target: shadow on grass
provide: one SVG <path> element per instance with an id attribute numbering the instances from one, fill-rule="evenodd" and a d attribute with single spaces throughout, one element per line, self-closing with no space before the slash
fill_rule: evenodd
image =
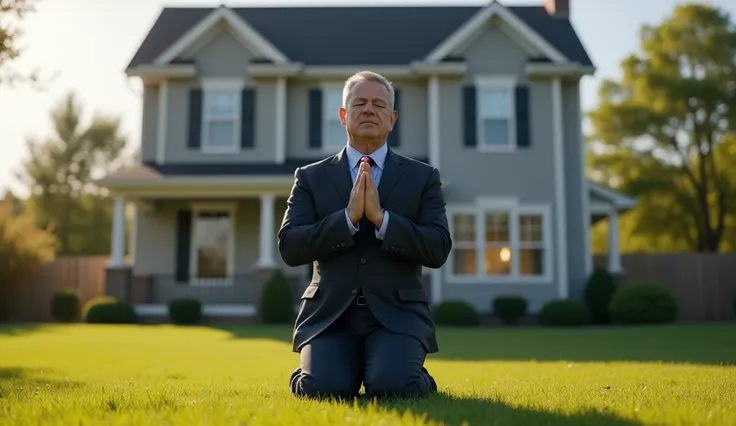
<path id="1" fill-rule="evenodd" d="M 581 362 L 653 362 L 719 365 L 736 365 L 736 323 L 710 323 L 706 324 L 675 324 L 651 326 L 559 328 L 525 327 L 439 328 L 437 332 L 440 352 L 429 356 L 429 360 L 486 361 L 534 361 L 551 362 L 558 361 Z M 278 326 L 223 324 L 209 325 L 215 329 L 228 332 L 236 339 L 269 339 L 291 344 L 292 328 L 287 325 Z"/>
<path id="2" fill-rule="evenodd" d="M 43 393 L 64 393 L 82 387 L 82 383 L 67 380 L 51 379 L 43 377 L 44 373 L 48 374 L 47 371 L 29 369 L 14 367 L 2 367 L 0 370 L 0 399 L 13 396 L 20 397 L 29 397 Z"/>
<path id="3" fill-rule="evenodd" d="M 34 332 L 39 330 L 45 327 L 45 324 L 41 323 L 4 323 L 0 322 L 0 336 L 17 336 Z"/>
<path id="4" fill-rule="evenodd" d="M 620 327 L 546 328 L 539 327 L 457 328 L 442 328 L 437 331 L 441 352 L 430 355 L 429 359 L 468 361 L 500 360 L 523 361 L 632 362 L 653 362 L 719 365 L 736 365 L 736 323 L 715 324 L 678 324 Z"/>
<path id="5" fill-rule="evenodd" d="M 424 421 L 431 421 L 449 426 L 454 425 L 486 425 L 490 424 L 507 425 L 553 425 L 565 426 L 584 425 L 607 426 L 634 426 L 643 424 L 632 420 L 623 418 L 613 413 L 608 413 L 591 409 L 569 414 L 522 407 L 514 407 L 499 400 L 483 399 L 470 397 L 452 396 L 442 393 L 438 393 L 425 399 L 415 400 L 374 402 L 366 399 L 359 400 L 358 405 L 363 411 L 395 411 L 402 415 L 408 411 L 417 417 L 424 417 Z"/>

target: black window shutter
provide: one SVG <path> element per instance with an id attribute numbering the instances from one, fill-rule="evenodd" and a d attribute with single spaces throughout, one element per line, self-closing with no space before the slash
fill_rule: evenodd
<path id="1" fill-rule="evenodd" d="M 191 89 L 189 93 L 189 118 L 188 147 L 193 148 L 199 148 L 201 144 L 202 108 L 202 103 L 203 93 L 201 89 Z"/>
<path id="2" fill-rule="evenodd" d="M 255 119 L 256 107 L 256 94 L 255 89 L 251 88 L 242 89 L 241 100 L 241 148 L 251 148 L 255 146 L 255 127 L 256 123 Z"/>
<path id="3" fill-rule="evenodd" d="M 191 238 L 192 212 L 189 210 L 181 210 L 177 212 L 177 225 L 176 248 L 176 283 L 188 283 L 190 272 L 190 258 Z"/>
<path id="4" fill-rule="evenodd" d="M 464 145 L 468 147 L 473 147 L 477 146 L 477 125 L 476 102 L 476 88 L 473 86 L 467 86 L 463 88 L 464 121 Z"/>
<path id="5" fill-rule="evenodd" d="M 309 93 L 309 148 L 320 148 L 322 145 L 322 123 L 323 119 L 322 96 L 322 91 L 319 89 L 311 89 Z"/>
<path id="6" fill-rule="evenodd" d="M 395 148 L 400 146 L 400 129 L 401 117 L 399 117 L 392 130 L 388 136 L 388 145 Z M 400 114 L 400 89 L 394 89 L 395 93 L 395 97 L 394 108 Z"/>
<path id="7" fill-rule="evenodd" d="M 517 86 L 515 89 L 515 106 L 516 128 L 516 142 L 518 147 L 529 147 L 531 144 L 531 129 L 529 105 L 529 90 L 528 86 Z"/>

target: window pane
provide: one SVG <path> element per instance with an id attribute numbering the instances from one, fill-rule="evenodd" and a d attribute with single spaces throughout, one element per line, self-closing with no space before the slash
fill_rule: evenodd
<path id="1" fill-rule="evenodd" d="M 232 117 L 236 114 L 237 99 L 238 91 L 227 91 L 217 90 L 215 91 L 206 91 L 206 112 L 208 116 Z"/>
<path id="2" fill-rule="evenodd" d="M 505 146 L 509 145 L 509 123 L 507 119 L 489 118 L 485 118 L 483 121 L 483 134 L 482 143 L 486 146 Z"/>
<path id="3" fill-rule="evenodd" d="M 452 249 L 453 263 L 453 275 L 475 275 L 477 270 L 477 258 L 475 249 Z"/>
<path id="4" fill-rule="evenodd" d="M 507 275 L 511 273 L 511 250 L 507 247 L 501 247 L 497 248 L 489 248 L 485 249 L 484 264 L 484 271 L 486 275 Z"/>
<path id="5" fill-rule="evenodd" d="M 486 220 L 485 224 L 486 230 L 486 243 L 492 243 L 498 242 L 509 243 L 509 219 L 507 213 L 493 213 L 489 214 L 486 214 Z"/>
<path id="6" fill-rule="evenodd" d="M 520 271 L 520 275 L 541 275 L 544 273 L 543 268 L 543 249 L 519 249 Z"/>
<path id="7" fill-rule="evenodd" d="M 219 147 L 231 147 L 235 146 L 235 125 L 233 122 L 225 121 L 214 121 L 208 123 L 208 138 L 207 142 L 208 146 Z"/>
<path id="8" fill-rule="evenodd" d="M 520 228 L 520 238 L 522 242 L 536 242 L 538 243 L 543 241 L 542 232 L 542 217 L 539 215 L 521 215 L 519 220 Z"/>
<path id="9" fill-rule="evenodd" d="M 197 278 L 226 278 L 228 269 L 228 258 L 230 231 L 230 218 L 228 213 L 199 213 L 196 218 L 193 239 L 193 243 L 195 246 L 196 254 Z"/>
<path id="10" fill-rule="evenodd" d="M 347 138 L 345 129 L 338 120 L 332 120 L 327 123 L 326 129 L 327 133 L 327 145 L 330 147 L 334 147 L 340 149 L 345 146 L 347 142 Z"/>
<path id="11" fill-rule="evenodd" d="M 484 88 L 479 91 L 480 95 L 480 112 L 483 117 L 510 117 L 511 94 L 509 89 L 497 88 Z"/>
<path id="12" fill-rule="evenodd" d="M 326 105 L 325 112 L 328 118 L 337 117 L 339 108 L 342 106 L 342 89 L 333 89 L 331 90 L 326 90 L 324 93 Z"/>
<path id="13" fill-rule="evenodd" d="M 475 233 L 475 216 L 468 214 L 459 214 L 453 216 L 453 233 L 454 231 L 453 240 L 459 242 L 476 242 Z"/>

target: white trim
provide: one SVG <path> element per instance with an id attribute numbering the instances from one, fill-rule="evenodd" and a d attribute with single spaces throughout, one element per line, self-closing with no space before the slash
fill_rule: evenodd
<path id="1" fill-rule="evenodd" d="M 621 273 L 622 269 L 620 247 L 620 238 L 619 213 L 613 208 L 608 214 L 609 230 L 608 253 L 609 260 L 608 267 L 608 272 L 615 274 Z"/>
<path id="2" fill-rule="evenodd" d="M 276 163 L 284 163 L 286 158 L 286 138 L 287 92 L 286 80 L 283 76 L 276 79 L 275 96 L 275 115 L 274 119 L 275 123 L 275 159 Z"/>
<path id="3" fill-rule="evenodd" d="M 287 57 L 265 38 L 256 31 L 230 9 L 224 6 L 220 6 L 203 19 L 173 43 L 160 55 L 154 61 L 155 64 L 166 64 L 175 59 L 192 44 L 202 37 L 220 21 L 225 20 L 233 29 L 237 39 L 255 51 L 253 53 L 262 55 L 271 60 L 277 63 L 283 63 L 288 62 Z"/>
<path id="4" fill-rule="evenodd" d="M 271 193 L 265 193 L 260 195 L 259 237 L 259 255 L 255 267 L 263 269 L 276 267 L 274 243 L 275 223 L 275 194 Z"/>
<path id="5" fill-rule="evenodd" d="M 137 77 L 146 78 L 159 77 L 163 78 L 170 77 L 176 77 L 180 78 L 185 77 L 192 77 L 196 75 L 196 68 L 194 65 L 180 64 L 175 64 L 171 65 L 139 65 L 125 70 L 126 75 L 130 77 Z"/>
<path id="6" fill-rule="evenodd" d="M 211 287 L 232 286 L 235 269 L 236 240 L 237 230 L 236 222 L 237 216 L 237 202 L 220 203 L 212 202 L 193 202 L 190 204 L 192 211 L 192 220 L 190 232 L 192 240 L 190 246 L 190 275 L 189 286 L 204 286 Z M 230 230 L 227 260 L 227 269 L 226 273 L 227 277 L 223 279 L 216 279 L 204 278 L 200 280 L 197 276 L 198 272 L 198 266 L 196 252 L 196 244 L 194 240 L 196 233 L 196 224 L 198 213 L 209 211 L 226 212 L 229 214 L 229 226 Z"/>
<path id="7" fill-rule="evenodd" d="M 576 62 L 567 64 L 545 63 L 537 63 L 534 62 L 525 64 L 525 72 L 531 76 L 561 76 L 580 77 L 586 75 L 594 75 L 596 70 L 595 66 L 584 66 Z"/>
<path id="8" fill-rule="evenodd" d="M 345 146 L 347 139 L 347 134 L 344 141 L 337 145 L 330 145 L 328 128 L 328 124 L 333 121 L 339 121 L 338 109 L 328 109 L 328 93 L 331 92 L 336 91 L 340 92 L 340 107 L 343 103 L 343 93 L 344 84 L 336 82 L 322 82 L 320 86 L 322 91 L 322 133 L 321 150 L 326 153 L 330 154 L 334 154 Z"/>
<path id="9" fill-rule="evenodd" d="M 589 277 L 593 270 L 593 257 L 591 249 L 591 242 L 590 229 L 592 225 L 592 216 L 590 210 L 590 193 L 588 187 L 586 170 L 587 158 L 587 145 L 583 134 L 582 125 L 578 127 L 579 133 L 578 146 L 580 150 L 580 159 L 579 163 L 580 171 L 580 176 L 581 204 L 583 227 L 583 237 L 584 265 L 586 278 Z M 582 111 L 579 93 L 578 90 L 578 99 L 576 100 L 577 120 L 581 120 L 582 116 Z"/>
<path id="10" fill-rule="evenodd" d="M 517 147 L 517 123 L 516 110 L 515 89 L 517 82 L 516 76 L 499 76 L 477 75 L 474 80 L 474 84 L 476 88 L 476 136 L 477 140 L 476 149 L 481 152 L 486 153 L 506 153 L 515 152 Z M 500 89 L 508 91 L 509 103 L 508 117 L 485 117 L 482 112 L 480 99 L 483 89 Z M 485 145 L 483 122 L 484 118 L 504 118 L 508 120 L 508 145 L 500 146 L 493 146 Z"/>
<path id="11" fill-rule="evenodd" d="M 202 107 L 201 146 L 200 151 L 205 154 L 234 154 L 241 152 L 241 140 L 242 122 L 241 118 L 242 100 L 242 91 L 245 85 L 244 79 L 238 78 L 216 78 L 214 79 L 202 79 L 201 84 L 203 93 L 202 102 Z M 226 91 L 235 93 L 235 104 L 232 119 L 234 126 L 233 144 L 229 146 L 209 146 L 209 129 L 208 122 L 212 119 L 208 115 L 208 94 L 212 91 Z"/>
<path id="12" fill-rule="evenodd" d="M 168 107 L 168 80 L 163 80 L 159 86 L 158 112 L 157 119 L 157 133 L 156 156 L 156 162 L 159 164 L 165 164 L 166 142 L 168 121 L 167 117 Z"/>
<path id="13" fill-rule="evenodd" d="M 202 304 L 202 314 L 208 316 L 225 316 L 236 315 L 251 316 L 255 315 L 257 311 L 254 305 L 246 304 Z M 134 304 L 135 313 L 141 316 L 168 316 L 168 306 L 165 304 Z"/>
<path id="14" fill-rule="evenodd" d="M 459 76 L 464 75 L 467 71 L 468 67 L 465 62 L 451 62 L 439 63 L 419 61 L 413 61 L 410 65 L 412 71 L 417 75 L 425 75 L 430 77 L 437 76 Z"/>
<path id="15" fill-rule="evenodd" d="M 379 65 L 347 66 L 308 66 L 303 69 L 303 75 L 307 77 L 316 78 L 335 78 L 346 79 L 351 75 L 364 70 L 370 70 L 380 74 L 387 78 L 404 77 L 413 75 L 413 70 L 408 66 L 403 65 L 399 66 L 383 65 Z"/>
<path id="16" fill-rule="evenodd" d="M 476 274 L 471 276 L 454 275 L 454 257 L 452 252 L 445 268 L 445 280 L 451 284 L 486 284 L 552 285 L 554 281 L 553 274 L 554 264 L 552 256 L 553 248 L 553 240 L 551 214 L 551 208 L 549 204 L 541 203 L 528 204 L 518 202 L 515 198 L 509 197 L 491 198 L 478 198 L 474 204 L 452 204 L 447 206 L 447 211 L 450 231 L 454 241 L 453 251 L 464 248 L 467 243 L 457 241 L 454 226 L 454 215 L 465 214 L 474 216 L 475 242 L 472 247 L 476 250 Z M 509 249 L 511 253 L 511 271 L 509 275 L 501 276 L 488 276 L 483 273 L 484 258 L 486 245 L 485 236 L 485 215 L 492 212 L 499 212 L 508 214 L 509 220 Z M 540 215 L 542 222 L 542 232 L 544 256 L 543 261 L 543 274 L 539 276 L 525 276 L 520 274 L 520 270 L 518 251 L 520 247 L 520 232 L 519 215 L 529 214 Z"/>
<path id="17" fill-rule="evenodd" d="M 125 266 L 125 250 L 126 240 L 125 236 L 126 232 L 126 201 L 125 197 L 117 195 L 114 199 L 114 211 L 112 227 L 110 264 L 110 267 L 117 268 L 121 268 Z"/>
<path id="18" fill-rule="evenodd" d="M 252 78 L 265 77 L 271 78 L 274 77 L 294 77 L 298 75 L 302 72 L 304 65 L 300 63 L 279 64 L 263 63 L 252 63 L 247 65 L 247 71 Z"/>
<path id="19" fill-rule="evenodd" d="M 438 76 L 434 75 L 429 77 L 428 82 L 428 127 L 429 145 L 428 149 L 429 153 L 429 161 L 432 166 L 439 169 L 440 165 L 440 85 Z"/>
<path id="20" fill-rule="evenodd" d="M 587 179 L 587 185 L 591 193 L 592 193 L 608 201 L 618 209 L 632 209 L 636 207 L 637 201 L 630 197 L 626 196 L 593 181 Z"/>
<path id="21" fill-rule="evenodd" d="M 551 108 L 553 129 L 552 134 L 554 158 L 555 202 L 556 234 L 558 265 L 558 297 L 565 300 L 569 294 L 568 271 L 567 228 L 565 179 L 564 154 L 564 142 L 562 88 L 560 78 L 552 78 L 552 103 Z"/>
<path id="22" fill-rule="evenodd" d="M 483 8 L 454 32 L 427 56 L 426 61 L 434 62 L 438 62 L 447 56 L 459 45 L 479 34 L 488 20 L 494 16 L 498 16 L 506 23 L 534 46 L 538 48 L 545 55 L 555 62 L 564 62 L 568 60 L 546 40 L 520 19 L 512 12 L 507 9 L 497 1 L 493 1 L 491 4 Z"/>
<path id="23" fill-rule="evenodd" d="M 131 231 L 129 234 L 129 255 L 131 260 L 131 264 L 134 268 L 136 264 L 137 251 L 138 253 L 137 246 L 139 227 L 139 217 L 140 211 L 139 203 L 133 202 L 132 205 Z"/>

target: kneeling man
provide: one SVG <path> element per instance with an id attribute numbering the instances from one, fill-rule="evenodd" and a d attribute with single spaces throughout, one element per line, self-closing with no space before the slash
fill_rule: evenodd
<path id="1" fill-rule="evenodd" d="M 285 263 L 291 266 L 313 264 L 313 279 L 302 296 L 293 336 L 293 351 L 300 353 L 300 365 L 289 378 L 292 392 L 299 396 L 349 398 L 357 397 L 362 384 L 368 396 L 422 397 L 437 391 L 437 385 L 423 365 L 427 354 L 439 351 L 429 301 L 422 284 L 422 266 L 438 268 L 444 264 L 452 248 L 438 169 L 397 154 L 387 146 L 387 138 L 399 115 L 394 110 L 394 88 L 383 76 L 367 71 L 356 74 L 346 81 L 343 91 L 343 105 L 337 112 L 347 134 L 347 144 L 338 154 L 295 170 L 295 180 L 278 236 L 279 251 Z"/>

